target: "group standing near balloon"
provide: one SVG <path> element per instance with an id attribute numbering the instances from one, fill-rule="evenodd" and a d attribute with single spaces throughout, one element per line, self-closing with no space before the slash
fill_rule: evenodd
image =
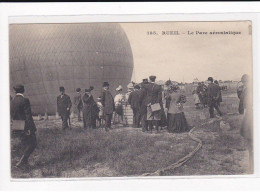
<path id="1" fill-rule="evenodd" d="M 60 94 L 57 98 L 57 110 L 61 118 L 63 130 L 71 129 L 70 116 L 72 106 L 73 104 L 78 113 L 78 121 L 83 121 L 83 128 L 87 130 L 96 129 L 104 126 L 105 131 L 112 131 L 112 122 L 115 124 L 121 123 L 125 127 L 127 124 L 123 106 L 127 104 L 133 111 L 133 128 L 142 128 L 142 132 L 153 133 L 153 128 L 157 134 L 162 130 L 167 128 L 168 132 L 173 133 L 188 132 L 191 127 L 189 126 L 184 113 L 184 105 L 186 102 L 186 97 L 177 84 L 173 84 L 169 79 L 165 84 L 167 86 L 163 89 L 160 85 L 156 84 L 156 76 L 150 76 L 149 79 L 143 79 L 142 83 L 137 84 L 133 82 L 133 91 L 129 92 L 125 95 L 122 93 L 123 89 L 121 85 L 116 88 L 117 94 L 115 97 L 111 94 L 108 82 L 104 82 L 100 96 L 95 100 L 92 94 L 94 87 L 91 87 L 85 90 L 84 94 L 81 93 L 81 89 L 77 88 L 72 104 L 71 97 L 67 95 L 63 86 L 59 88 Z M 25 120 L 24 132 L 19 134 L 21 138 L 24 147 L 23 154 L 16 166 L 17 167 L 28 167 L 28 159 L 35 148 L 37 143 L 36 136 L 36 128 L 33 119 L 29 99 L 23 96 L 24 90 L 24 85 L 16 85 L 14 88 L 16 95 L 11 101 L 11 120 Z M 222 100 L 221 89 L 217 82 L 214 83 L 213 77 L 208 78 L 209 83 L 207 87 L 203 82 L 199 84 L 193 95 L 196 96 L 195 101 L 201 103 L 203 107 L 209 107 L 210 118 L 214 118 L 214 108 L 221 117 L 223 114 L 220 109 L 220 103 Z M 245 74 L 242 78 L 243 87 L 238 88 L 238 96 L 240 100 L 239 108 L 239 112 L 244 115 L 241 133 L 247 140 L 251 159 L 253 154 L 252 141 L 253 137 L 252 132 L 252 104 L 248 103 L 249 95 L 248 76 Z M 81 120 L 81 111 L 84 117 Z"/>

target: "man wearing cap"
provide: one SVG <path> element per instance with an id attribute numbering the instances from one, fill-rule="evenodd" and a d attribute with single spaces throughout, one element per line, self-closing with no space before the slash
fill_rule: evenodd
<path id="1" fill-rule="evenodd" d="M 133 127 L 136 128 L 140 128 L 140 122 L 141 118 L 140 111 L 141 108 L 140 103 L 140 87 L 139 85 L 135 85 L 134 87 L 134 91 L 130 93 L 128 100 L 128 102 L 130 105 L 133 111 Z"/>
<path id="2" fill-rule="evenodd" d="M 60 116 L 61 116 L 62 122 L 62 129 L 64 130 L 69 128 L 68 124 L 68 120 L 70 115 L 70 110 L 72 105 L 70 97 L 66 94 L 65 93 L 65 88 L 61 86 L 59 89 L 61 94 L 57 97 L 57 110 Z"/>
<path id="3" fill-rule="evenodd" d="M 82 89 L 78 88 L 76 90 L 77 93 L 74 97 L 74 104 L 78 114 L 78 121 L 81 121 L 81 117 L 80 114 L 82 110 L 83 106 L 81 94 L 81 90 Z"/>
<path id="4" fill-rule="evenodd" d="M 103 90 L 101 94 L 101 102 L 103 106 L 103 111 L 105 123 L 105 128 L 107 132 L 109 128 L 110 130 L 111 128 L 111 122 L 113 113 L 115 109 L 115 106 L 113 97 L 109 90 L 109 84 L 108 82 L 104 82 L 103 85 Z"/>
<path id="5" fill-rule="evenodd" d="M 211 77 L 208 78 L 209 83 L 207 93 L 208 91 L 208 104 L 209 108 L 210 118 L 214 118 L 214 108 L 215 108 L 219 115 L 222 116 L 222 114 L 219 108 L 218 103 L 220 96 L 220 88 L 217 84 L 213 83 L 213 78 Z"/>
<path id="6" fill-rule="evenodd" d="M 152 109 L 152 105 L 158 104 L 160 107 L 162 103 L 162 91 L 161 86 L 160 86 L 155 83 L 156 77 L 157 76 L 150 76 L 149 79 L 150 79 L 150 83 L 144 85 L 144 87 L 147 91 L 147 119 L 149 128 L 151 131 L 152 133 L 153 123 L 155 124 L 155 128 L 159 133 L 159 122 L 161 119 L 161 110 L 153 111 Z"/>
<path id="7" fill-rule="evenodd" d="M 14 120 L 24 120 L 25 122 L 24 127 L 24 131 L 18 135 L 21 139 L 21 142 L 23 150 L 23 154 L 19 161 L 16 165 L 16 167 L 21 168 L 29 168 L 28 159 L 36 147 L 37 143 L 36 137 L 35 133 L 37 129 L 33 120 L 32 115 L 29 99 L 24 97 L 23 92 L 24 94 L 24 86 L 22 85 L 18 85 L 14 87 L 14 89 L 16 94 L 14 98 L 13 99 L 12 98 L 10 110 L 11 108 L 11 119 Z"/>

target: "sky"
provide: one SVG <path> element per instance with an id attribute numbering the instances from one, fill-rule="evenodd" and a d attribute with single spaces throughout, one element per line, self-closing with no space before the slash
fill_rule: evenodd
<path id="1" fill-rule="evenodd" d="M 137 82 L 152 75 L 156 75 L 158 80 L 165 80 L 169 79 L 181 82 L 191 82 L 196 78 L 203 81 L 210 77 L 219 80 L 239 80 L 244 73 L 251 74 L 252 70 L 252 43 L 250 29 L 251 21 L 241 21 L 239 22 L 168 22 L 146 23 L 121 23 L 121 25 L 127 35 L 132 48 L 134 63 L 134 70 L 132 80 Z M 240 32 L 240 34 L 220 34 L 210 35 L 209 32 L 221 32 L 225 31 Z M 162 35 L 162 31 L 178 31 L 179 35 Z M 151 31 L 155 31 L 157 35 L 147 35 Z M 207 34 L 200 34 L 207 31 Z M 190 32 L 188 36 L 188 31 Z"/>

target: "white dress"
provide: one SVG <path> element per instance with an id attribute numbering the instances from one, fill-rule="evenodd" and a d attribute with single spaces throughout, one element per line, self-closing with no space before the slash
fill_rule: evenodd
<path id="1" fill-rule="evenodd" d="M 122 104 L 124 100 L 124 95 L 122 94 L 117 94 L 114 99 L 114 102 L 116 107 L 120 105 L 122 105 Z"/>

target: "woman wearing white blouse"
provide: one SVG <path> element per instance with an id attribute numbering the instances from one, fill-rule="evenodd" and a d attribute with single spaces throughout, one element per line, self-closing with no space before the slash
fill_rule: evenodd
<path id="1" fill-rule="evenodd" d="M 117 89 L 116 87 L 117 94 L 114 99 L 115 106 L 114 123 L 115 125 L 116 119 L 118 123 L 120 123 L 124 124 L 124 120 L 123 105 L 124 100 L 125 102 L 125 97 L 122 93 L 122 86 L 120 85 Z"/>

